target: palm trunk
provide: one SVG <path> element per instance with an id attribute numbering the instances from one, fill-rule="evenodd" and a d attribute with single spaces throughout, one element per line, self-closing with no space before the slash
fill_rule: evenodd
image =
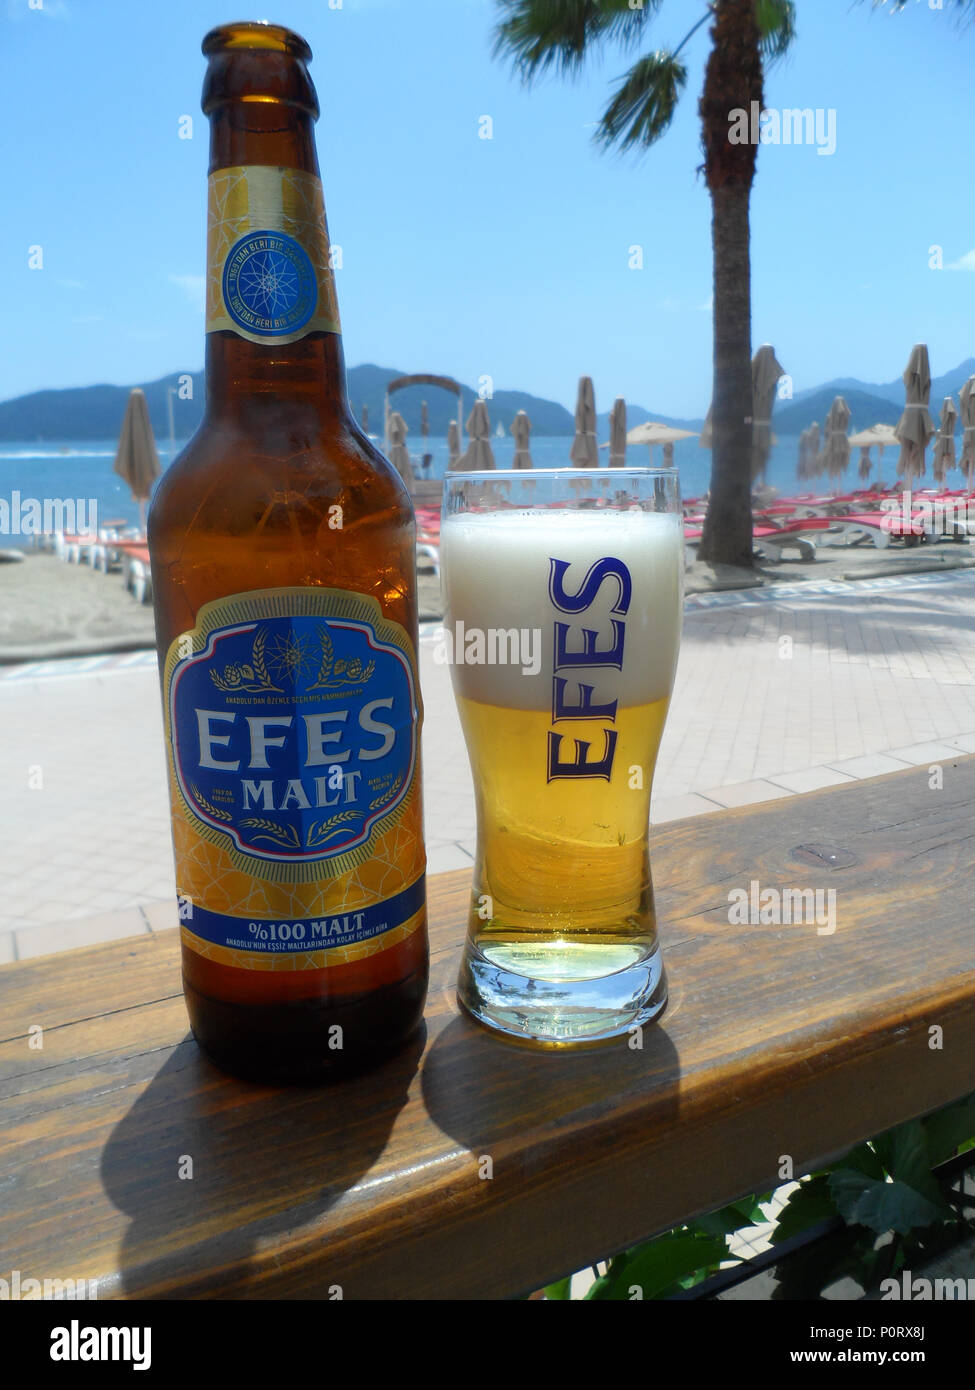
<path id="1" fill-rule="evenodd" d="M 709 503 L 698 554 L 701 560 L 752 567 L 751 464 L 752 424 L 750 259 L 749 240 L 749 204 L 757 151 L 754 143 L 733 144 L 729 138 L 733 110 L 752 111 L 752 102 L 762 103 L 763 91 L 760 39 L 753 0 L 716 0 L 711 52 L 700 107 L 707 179 L 712 201 L 714 317 L 714 374 L 712 400 L 712 470 Z"/>
<path id="2" fill-rule="evenodd" d="M 712 192 L 712 236 L 714 267 L 714 369 L 712 403 L 712 470 L 709 501 L 698 558 L 706 561 L 752 567 L 753 559 L 751 495 L 751 398 L 752 392 L 749 227 L 749 188 L 731 182 Z"/>

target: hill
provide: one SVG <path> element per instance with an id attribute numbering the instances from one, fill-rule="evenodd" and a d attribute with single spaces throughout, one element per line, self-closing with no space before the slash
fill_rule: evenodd
<path id="1" fill-rule="evenodd" d="M 854 378 L 837 378 L 820 386 L 797 392 L 794 399 L 796 403 L 807 401 L 810 397 L 825 392 L 844 395 L 849 402 L 849 392 L 858 392 L 883 399 L 902 408 L 904 400 L 904 383 L 899 377 L 892 382 L 880 384 L 869 384 Z M 932 379 L 931 400 L 935 413 L 939 411 L 945 395 L 952 395 L 957 397 L 966 380 L 975 373 L 975 357 L 966 360 L 943 375 Z"/>
<path id="2" fill-rule="evenodd" d="M 903 385 L 900 400 L 896 403 L 851 386 L 842 388 L 832 383 L 791 402 L 777 402 L 773 410 L 772 427 L 776 436 L 797 435 L 814 421 L 822 425 L 837 394 L 842 394 L 852 412 L 850 431 L 860 430 L 878 423 L 896 425 L 903 410 Z"/>
<path id="3" fill-rule="evenodd" d="M 101 384 L 88 387 L 41 391 L 0 402 L 0 441 L 45 441 L 111 439 L 118 434 L 131 386 Z M 181 399 L 176 391 L 181 378 L 175 373 L 141 385 L 146 395 L 152 427 L 159 439 L 170 436 L 168 395 L 171 390 L 175 437 L 183 440 L 193 433 L 202 419 L 205 389 L 202 371 L 190 374 L 191 398 Z M 487 403 L 492 426 L 501 422 L 507 431 L 518 409 L 527 411 L 536 435 L 571 436 L 574 432 L 573 413 L 561 404 L 521 391 L 499 389 Z M 405 388 L 393 396 L 393 407 L 404 416 L 410 431 L 410 445 L 416 449 L 420 428 L 422 400 L 427 400 L 431 435 L 443 437 L 457 413 L 457 396 L 441 389 L 417 386 Z M 382 434 L 385 386 L 404 372 L 364 363 L 347 372 L 349 401 L 356 419 L 361 422 L 363 407 L 367 407 L 370 432 Z M 652 413 L 635 404 L 627 409 L 630 428 L 650 418 L 698 430 L 701 424 Z M 474 389 L 462 384 L 462 412 L 465 422 L 476 398 Z M 597 417 L 601 438 L 608 433 L 608 411 Z"/>

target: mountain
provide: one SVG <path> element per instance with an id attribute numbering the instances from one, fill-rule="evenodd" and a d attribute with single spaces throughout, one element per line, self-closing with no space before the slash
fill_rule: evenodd
<path id="1" fill-rule="evenodd" d="M 0 440 L 45 441 L 108 439 L 117 436 L 131 387 L 102 384 L 88 387 L 41 391 L 0 402 Z M 172 390 L 173 432 L 181 440 L 193 433 L 202 418 L 205 388 L 203 373 L 173 374 L 141 385 L 145 393 L 151 422 L 158 439 L 169 438 L 169 394 Z M 492 426 L 502 422 L 507 432 L 516 412 L 525 409 L 538 436 L 570 436 L 574 433 L 573 413 L 560 404 L 522 391 L 498 390 L 487 403 Z M 394 393 L 391 405 L 404 416 L 410 432 L 410 446 L 418 449 L 422 401 L 427 400 L 431 435 L 443 437 L 451 420 L 457 418 L 457 396 L 437 387 L 413 386 Z M 370 432 L 382 435 L 385 386 L 404 372 L 364 363 L 347 372 L 348 397 L 354 415 L 361 423 L 363 406 L 367 407 Z M 702 422 L 680 420 L 632 405 L 627 408 L 630 427 L 650 419 L 698 430 Z M 462 384 L 462 418 L 466 421 L 477 395 L 472 388 Z M 597 423 L 601 439 L 608 435 L 608 413 L 601 414 Z"/>
<path id="2" fill-rule="evenodd" d="M 851 411 L 850 433 L 879 423 L 896 425 L 903 410 L 903 384 L 899 401 L 895 403 L 852 385 L 841 386 L 837 383 L 831 383 L 790 402 L 777 402 L 773 408 L 772 429 L 777 436 L 797 435 L 814 421 L 822 426 L 836 395 L 842 394 Z M 937 415 L 937 408 L 932 413 Z"/>
<path id="3" fill-rule="evenodd" d="M 840 393 L 849 401 L 848 392 L 858 392 L 883 399 L 902 408 L 904 401 L 904 383 L 899 376 L 895 381 L 883 384 L 869 384 L 854 378 L 838 378 L 821 386 L 797 392 L 794 398 L 795 403 L 804 402 L 814 395 L 828 391 L 833 396 Z M 966 380 L 975 373 L 975 358 L 971 358 L 939 377 L 932 379 L 931 393 L 932 413 L 937 414 L 946 395 L 957 396 Z M 818 417 L 811 415 L 810 420 Z"/>
<path id="4" fill-rule="evenodd" d="M 109 439 L 117 436 L 131 387 L 102 384 L 88 387 L 41 391 L 0 402 L 0 441 L 47 441 Z M 853 378 L 839 378 L 820 386 L 799 392 L 792 401 L 775 404 L 772 427 L 777 435 L 796 435 L 815 420 L 822 424 L 835 396 L 842 393 L 852 411 L 851 428 L 860 430 L 876 423 L 896 424 L 903 410 L 904 388 L 902 381 L 872 386 Z M 189 374 L 172 374 L 143 385 L 154 431 L 163 441 L 169 437 L 169 398 L 172 391 L 173 428 L 177 439 L 186 439 L 202 419 L 204 396 L 203 372 Z M 529 414 L 535 435 L 570 437 L 574 432 L 573 412 L 561 404 L 517 390 L 498 390 L 487 403 L 493 429 L 500 421 L 508 432 L 516 411 L 523 409 Z M 413 386 L 393 394 L 392 405 L 407 420 L 410 448 L 418 451 L 422 400 L 427 402 L 432 436 L 443 437 L 451 420 L 457 418 L 457 396 L 436 387 Z M 370 432 L 383 435 L 384 393 L 389 382 L 405 373 L 373 364 L 361 364 L 347 372 L 349 401 L 354 415 L 361 423 L 363 406 L 367 407 Z M 932 381 L 931 411 L 937 420 L 945 394 L 957 397 L 962 385 L 975 371 L 975 357 Z M 674 417 L 628 403 L 628 428 L 652 420 L 700 432 L 703 420 Z M 462 417 L 465 422 L 477 396 L 473 388 L 462 384 Z M 599 439 L 608 438 L 608 411 L 596 416 Z M 189 381 L 190 399 L 180 399 L 179 384 L 185 393 Z"/>

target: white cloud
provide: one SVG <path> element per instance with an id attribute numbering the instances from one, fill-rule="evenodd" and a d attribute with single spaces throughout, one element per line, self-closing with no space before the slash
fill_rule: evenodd
<path id="1" fill-rule="evenodd" d="M 201 311 L 205 308 L 205 277 L 201 275 L 185 275 L 169 274 L 169 281 L 183 291 L 192 304 Z"/>
<path id="2" fill-rule="evenodd" d="M 945 269 L 964 271 L 975 272 L 975 249 L 973 249 L 963 255 L 957 260 L 947 265 Z"/>

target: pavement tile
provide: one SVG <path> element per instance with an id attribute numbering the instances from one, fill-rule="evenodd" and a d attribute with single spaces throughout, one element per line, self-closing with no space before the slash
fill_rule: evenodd
<path id="1" fill-rule="evenodd" d="M 913 765 L 922 765 L 956 760 L 959 755 L 959 749 L 947 743 L 930 742 L 911 745 L 907 747 L 893 749 L 889 750 L 889 756 L 896 758 Z"/>
<path id="2" fill-rule="evenodd" d="M 133 908 L 124 912 L 98 915 L 56 925 L 31 927 L 18 930 L 15 934 L 18 959 L 23 960 L 62 951 L 128 937 L 148 934 L 148 927 L 139 909 Z"/>
<path id="3" fill-rule="evenodd" d="M 824 766 L 803 771 L 772 775 L 767 779 L 795 793 L 810 792 L 854 780 L 849 774 L 838 772 L 832 768 Z"/>
<path id="4" fill-rule="evenodd" d="M 175 893 L 169 898 L 157 902 L 142 903 L 140 907 L 141 912 L 150 930 L 157 932 L 178 928 L 179 922 Z"/>
<path id="5" fill-rule="evenodd" d="M 723 807 L 714 801 L 695 793 L 688 793 L 683 795 L 653 799 L 651 803 L 651 825 L 687 818 L 719 810 Z"/>
<path id="6" fill-rule="evenodd" d="M 719 808 L 723 807 L 728 808 L 741 807 L 790 796 L 793 794 L 782 786 L 777 786 L 769 781 L 760 779 L 752 781 L 713 788 L 702 794 L 708 799 L 716 803 Z"/>
<path id="7" fill-rule="evenodd" d="M 831 764 L 832 770 L 847 773 L 851 778 L 863 779 L 903 770 L 911 765 L 907 762 L 879 753 L 842 760 Z"/>
<path id="8" fill-rule="evenodd" d="M 441 847 L 428 854 L 427 863 L 427 872 L 428 876 L 464 868 L 470 868 L 473 863 L 472 856 L 465 851 L 458 843 Z"/>

